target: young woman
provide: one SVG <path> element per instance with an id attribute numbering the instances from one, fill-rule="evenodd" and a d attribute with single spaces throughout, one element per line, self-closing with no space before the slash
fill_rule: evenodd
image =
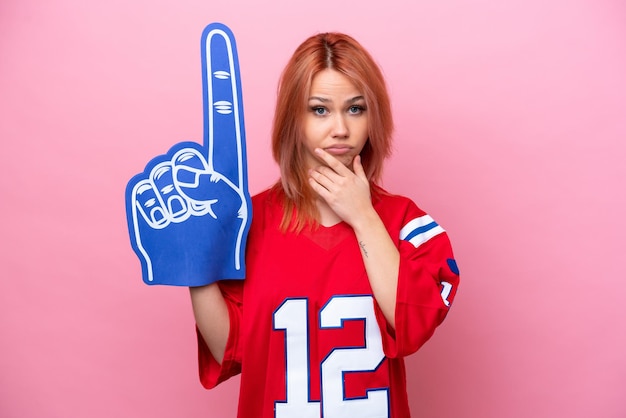
<path id="1" fill-rule="evenodd" d="M 281 76 L 272 139 L 273 155 L 281 169 L 281 179 L 274 187 L 253 197 L 253 219 L 246 250 L 247 277 L 245 281 L 226 281 L 190 289 L 198 333 L 200 379 L 205 388 L 210 388 L 241 372 L 239 418 L 371 417 L 409 418 L 403 358 L 419 349 L 446 317 L 460 280 L 446 232 L 408 198 L 390 194 L 377 185 L 385 158 L 390 155 L 392 126 L 390 103 L 382 73 L 366 50 L 350 36 L 338 33 L 313 35 L 298 47 Z"/>

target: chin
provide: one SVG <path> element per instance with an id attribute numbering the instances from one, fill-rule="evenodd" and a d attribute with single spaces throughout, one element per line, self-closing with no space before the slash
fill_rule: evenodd
<path id="1" fill-rule="evenodd" d="M 352 165 L 354 158 L 352 157 L 346 157 L 344 160 L 343 158 L 339 161 L 341 161 L 343 165 L 350 169 L 352 172 L 353 170 L 353 163 Z"/>

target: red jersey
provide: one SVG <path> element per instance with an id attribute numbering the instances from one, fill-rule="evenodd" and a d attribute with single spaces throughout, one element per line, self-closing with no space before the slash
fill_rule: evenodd
<path id="1" fill-rule="evenodd" d="M 223 362 L 220 366 L 212 357 L 202 338 L 198 336 L 200 380 L 209 389 L 237 373 L 242 372 L 238 418 L 337 418 L 341 417 L 406 418 L 410 416 L 406 391 L 404 357 L 414 352 L 429 339 L 448 312 L 460 281 L 447 233 L 409 199 L 379 190 L 372 202 L 401 254 L 394 328 L 388 325 L 373 296 L 358 243 L 351 227 L 342 222 L 333 226 L 306 229 L 298 234 L 279 231 L 283 208 L 274 192 L 266 191 L 252 198 L 254 216 L 248 239 L 246 280 L 219 282 L 230 312 L 230 333 Z"/>

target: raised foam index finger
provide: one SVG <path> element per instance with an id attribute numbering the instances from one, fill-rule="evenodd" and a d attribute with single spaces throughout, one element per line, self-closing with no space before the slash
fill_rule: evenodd
<path id="1" fill-rule="evenodd" d="M 204 143 L 208 153 L 207 160 L 210 169 L 225 176 L 241 190 L 247 186 L 246 169 L 245 135 L 242 98 L 239 66 L 236 46 L 234 36 L 228 27 L 219 23 L 212 23 L 203 30 L 201 45 L 204 116 Z"/>

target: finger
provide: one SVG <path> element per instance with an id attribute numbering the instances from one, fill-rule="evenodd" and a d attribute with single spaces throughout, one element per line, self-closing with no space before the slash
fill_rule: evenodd
<path id="1" fill-rule="evenodd" d="M 191 211 L 194 215 L 199 216 L 210 212 L 211 205 L 215 202 L 214 198 L 211 194 L 211 190 L 201 186 L 203 177 L 210 177 L 213 172 L 209 169 L 208 164 L 201 152 L 194 148 L 188 147 L 180 150 L 173 155 L 171 162 L 173 169 L 173 184 L 177 191 L 188 199 Z"/>
<path id="2" fill-rule="evenodd" d="M 132 194 L 133 222 L 135 227 L 139 226 L 138 221 L 140 216 L 152 229 L 161 229 L 165 227 L 170 223 L 170 219 L 160 197 L 154 186 L 153 182 L 148 179 L 144 179 L 136 183 L 133 189 Z"/>
<path id="3" fill-rule="evenodd" d="M 181 188 L 180 192 L 189 196 L 188 189 L 197 189 L 199 185 L 199 179 L 202 174 L 211 172 L 207 162 L 202 154 L 199 150 L 188 147 L 180 150 L 175 153 L 172 158 L 171 163 L 173 167 L 175 186 Z M 203 200 L 205 199 L 199 198 L 195 200 Z"/>
<path id="4" fill-rule="evenodd" d="M 204 110 L 204 128 L 205 146 L 208 151 L 207 160 L 210 170 L 222 174 L 240 189 L 245 188 L 246 174 L 245 135 L 243 113 L 243 106 L 238 58 L 234 37 L 231 31 L 224 25 L 217 23 L 212 23 L 205 28 L 202 37 L 201 51 L 202 57 L 203 96 Z"/>
<path id="5" fill-rule="evenodd" d="M 311 176 L 308 180 L 310 186 L 313 190 L 315 192 L 323 199 L 328 202 L 328 199 L 330 195 L 330 191 L 313 177 Z"/>
<path id="6" fill-rule="evenodd" d="M 172 158 L 174 185 L 182 195 L 192 200 L 199 201 L 208 201 L 215 197 L 215 190 L 210 190 L 204 186 L 208 183 L 215 183 L 220 182 L 224 183 L 224 187 L 236 189 L 236 185 L 234 185 L 225 177 L 221 173 L 217 173 L 209 168 L 209 164 L 199 150 L 191 147 L 187 147 L 176 152 Z"/>
<path id="7" fill-rule="evenodd" d="M 176 190 L 188 201 L 191 215 L 200 216 L 207 214 L 216 219 L 227 216 L 238 211 L 241 206 L 243 199 L 242 193 L 224 176 L 210 170 L 206 161 L 200 150 L 191 145 L 180 150 L 173 155 L 171 163 L 173 167 L 173 183 Z M 220 205 L 215 205 L 218 201 Z"/>
<path id="8" fill-rule="evenodd" d="M 173 169 L 171 161 L 165 161 L 154 167 L 150 174 L 150 178 L 159 197 L 171 221 L 176 222 L 182 222 L 190 216 L 189 205 L 187 201 L 174 186 Z"/>
<path id="9" fill-rule="evenodd" d="M 329 167 L 324 165 L 320 165 L 311 171 L 318 173 L 323 176 L 327 177 L 330 179 L 338 179 L 344 176 L 342 176 Z"/>
<path id="10" fill-rule="evenodd" d="M 326 175 L 320 171 L 325 167 L 319 167 L 314 170 L 309 170 L 309 179 L 326 190 L 331 190 L 334 183 L 332 179 L 331 179 Z"/>

